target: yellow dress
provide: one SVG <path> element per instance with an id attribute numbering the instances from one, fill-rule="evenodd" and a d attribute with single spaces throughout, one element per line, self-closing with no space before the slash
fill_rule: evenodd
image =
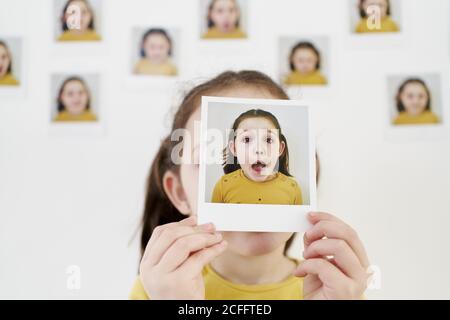
<path id="1" fill-rule="evenodd" d="M 4 76 L 5 77 L 0 78 L 0 86 L 17 86 L 19 85 L 19 81 L 11 74 L 9 73 Z"/>
<path id="2" fill-rule="evenodd" d="M 440 123 L 440 121 L 439 117 L 434 114 L 433 112 L 429 111 L 424 111 L 424 112 L 417 116 L 411 115 L 406 112 L 401 112 L 398 116 L 393 122 L 395 125 L 399 125 L 430 124 L 435 124 Z"/>
<path id="3" fill-rule="evenodd" d="M 370 29 L 368 26 L 367 21 L 368 23 L 368 18 L 363 18 L 358 24 L 355 30 L 356 33 L 373 33 L 394 32 L 398 32 L 400 31 L 398 25 L 388 16 L 382 19 L 381 20 L 381 27 L 380 29 L 374 28 L 376 29 Z"/>
<path id="4" fill-rule="evenodd" d="M 225 279 L 208 265 L 203 268 L 202 274 L 205 285 L 205 296 L 206 300 L 303 300 L 303 278 L 293 276 L 293 275 L 278 283 L 257 285 L 235 284 Z M 132 300 L 146 300 L 150 299 L 145 291 L 139 277 L 135 282 L 129 297 Z"/>
<path id="5" fill-rule="evenodd" d="M 318 70 L 308 74 L 303 74 L 297 71 L 294 71 L 289 74 L 284 80 L 284 84 L 287 85 L 325 85 L 327 84 L 327 80 L 325 76 L 321 74 L 322 73 Z"/>
<path id="6" fill-rule="evenodd" d="M 156 64 L 152 63 L 149 59 L 140 59 L 134 69 L 134 74 L 149 75 L 156 75 L 177 76 L 177 69 L 175 65 L 168 59 L 164 63 L 160 64 Z"/>
<path id="7" fill-rule="evenodd" d="M 66 111 L 63 111 L 59 113 L 58 114 L 53 121 L 58 122 L 84 122 L 97 121 L 97 116 L 90 112 L 91 111 L 86 111 L 78 115 L 73 115 Z"/>
<path id="8" fill-rule="evenodd" d="M 242 169 L 240 169 L 223 176 L 216 184 L 213 193 L 211 201 L 215 203 L 231 203 L 254 204 L 264 204 L 299 205 L 303 204 L 301 191 L 299 185 L 293 178 L 277 172 L 275 177 L 269 181 L 261 182 L 256 182 L 246 177 Z"/>
<path id="9" fill-rule="evenodd" d="M 212 27 L 201 37 L 204 39 L 239 39 L 246 38 L 247 36 L 245 32 L 244 32 L 239 28 L 237 28 L 230 32 L 222 32 L 216 27 Z"/>
<path id="10" fill-rule="evenodd" d="M 101 36 L 97 34 L 94 30 L 89 30 L 83 33 L 80 33 L 76 31 L 67 30 L 69 31 L 66 31 L 58 37 L 58 41 L 99 41 L 101 40 Z"/>

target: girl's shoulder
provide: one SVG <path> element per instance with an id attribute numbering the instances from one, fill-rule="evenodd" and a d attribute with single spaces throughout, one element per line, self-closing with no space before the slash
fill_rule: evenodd
<path id="1" fill-rule="evenodd" d="M 295 178 L 296 177 L 286 175 L 280 172 L 278 174 L 278 179 L 283 182 L 287 183 L 294 187 L 298 187 L 298 183 Z"/>
<path id="2" fill-rule="evenodd" d="M 128 297 L 129 299 L 130 300 L 149 300 L 150 298 L 146 292 L 143 286 L 139 276 L 138 276 L 133 285 L 130 293 Z"/>
<path id="3" fill-rule="evenodd" d="M 239 178 L 241 175 L 241 169 L 239 169 L 232 172 L 225 174 L 221 177 L 219 181 L 223 183 L 227 183 L 234 180 L 235 179 Z"/>

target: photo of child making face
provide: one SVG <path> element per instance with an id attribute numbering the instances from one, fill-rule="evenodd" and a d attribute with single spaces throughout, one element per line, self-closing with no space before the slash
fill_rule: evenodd
<path id="1" fill-rule="evenodd" d="M 139 48 L 139 61 L 135 64 L 133 72 L 138 75 L 154 75 L 173 76 L 177 75 L 177 68 L 171 58 L 172 58 L 174 50 L 174 43 L 167 30 L 159 28 L 150 28 L 141 37 Z"/>
<path id="2" fill-rule="evenodd" d="M 206 20 L 207 22 L 207 31 L 203 33 L 202 38 L 205 39 L 233 39 L 246 38 L 247 36 L 245 32 L 241 28 L 241 10 L 239 0 L 209 0 Z"/>
<path id="3" fill-rule="evenodd" d="M 67 0 L 60 14 L 60 30 L 56 40 L 61 41 L 100 41 L 101 37 L 96 30 L 96 14 L 91 3 L 87 0 Z M 58 5 L 62 1 L 57 0 L 56 4 Z"/>
<path id="4" fill-rule="evenodd" d="M 289 65 L 289 74 L 284 76 L 283 83 L 286 85 L 327 85 L 327 79 L 321 70 L 322 60 L 320 51 L 312 42 L 306 41 L 299 41 L 291 49 L 288 59 Z"/>
<path id="5" fill-rule="evenodd" d="M 17 56 L 13 56 L 13 54 L 8 43 L 9 42 L 13 43 L 14 41 L 17 45 L 17 50 L 20 51 L 20 39 L 12 39 L 8 41 L 0 38 L 0 86 L 19 86 L 19 81 L 16 75 L 15 65 L 14 67 L 13 63 L 17 61 L 14 59 L 19 59 L 20 54 L 21 53 L 17 52 Z"/>
<path id="6" fill-rule="evenodd" d="M 285 231 L 304 228 L 305 211 L 315 206 L 316 188 L 315 150 L 311 132 L 312 128 L 309 107 L 293 100 L 255 99 L 245 99 L 218 97 L 202 97 L 200 148 L 194 148 L 193 158 L 199 158 L 198 214 L 200 219 L 209 219 L 225 230 L 244 231 Z"/>
<path id="7" fill-rule="evenodd" d="M 65 78 L 59 87 L 55 100 L 56 104 L 56 114 L 53 118 L 53 122 L 92 122 L 97 121 L 97 117 L 93 110 L 93 100 L 91 92 L 86 81 L 81 76 L 70 76 Z M 54 76 L 53 83 L 54 87 L 58 81 Z"/>
<path id="8" fill-rule="evenodd" d="M 416 125 L 437 124 L 441 122 L 440 118 L 433 110 L 438 106 L 438 94 L 434 98 L 427 83 L 422 78 L 409 78 L 401 82 L 398 88 L 395 98 L 396 113 L 392 123 L 395 125 Z M 439 88 L 434 88 L 434 92 L 439 91 Z"/>
<path id="9" fill-rule="evenodd" d="M 392 18 L 393 10 L 392 5 L 395 0 L 358 0 L 357 7 L 356 9 L 358 10 L 360 19 L 356 26 L 354 30 L 355 33 L 380 33 L 399 32 L 400 29 L 396 21 Z"/>
<path id="10" fill-rule="evenodd" d="M 289 172 L 289 156 L 288 143 L 277 119 L 272 113 L 259 109 L 251 109 L 241 114 L 234 122 L 228 145 L 224 152 L 224 174 L 216 184 L 213 193 L 211 201 L 222 203 L 267 204 L 302 204 L 302 196 L 300 188 L 296 180 Z"/>

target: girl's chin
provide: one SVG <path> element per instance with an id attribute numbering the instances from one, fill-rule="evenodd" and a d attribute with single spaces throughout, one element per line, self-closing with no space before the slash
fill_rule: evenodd
<path id="1" fill-rule="evenodd" d="M 226 239 L 229 244 L 229 248 L 233 251 L 241 255 L 248 256 L 255 256 L 267 254 L 272 252 L 278 248 L 285 243 L 288 239 L 290 235 L 285 233 L 261 232 L 224 232 L 224 239 Z"/>

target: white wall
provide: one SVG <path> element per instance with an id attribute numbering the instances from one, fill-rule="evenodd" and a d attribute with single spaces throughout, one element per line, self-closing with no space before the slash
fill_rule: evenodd
<path id="1" fill-rule="evenodd" d="M 52 1 L 0 0 L 0 34 L 24 35 L 27 43 L 25 97 L 0 97 L 0 298 L 126 298 L 137 271 L 138 241 L 128 244 L 142 212 L 146 175 L 160 139 L 168 131 L 167 113 L 177 100 L 179 91 L 188 87 L 184 81 L 197 81 L 226 68 L 256 68 L 277 77 L 278 36 L 310 33 L 331 36 L 335 64 L 330 66 L 336 76 L 333 87 L 322 97 L 320 93 L 313 96 L 317 142 L 322 164 L 322 175 L 319 187 L 319 206 L 342 217 L 358 230 L 369 252 L 372 263 L 381 268 L 381 289 L 368 292 L 368 298 L 450 298 L 450 204 L 448 200 L 450 187 L 450 146 L 448 129 L 428 139 L 393 142 L 385 138 L 387 105 L 386 74 L 442 72 L 445 118 L 449 119 L 449 9 L 448 0 L 408 0 L 402 9 L 407 33 L 412 37 L 398 48 L 356 49 L 348 45 L 348 4 L 342 0 L 277 0 L 249 1 L 249 41 L 199 43 L 198 2 L 193 0 L 137 1 L 104 0 L 102 20 L 105 42 L 98 48 L 66 50 L 53 46 Z M 100 135 L 49 135 L 50 72 L 78 66 L 102 72 L 102 108 L 106 113 L 104 134 Z M 132 26 L 146 24 L 176 26 L 181 28 L 182 82 L 147 85 L 134 89 L 126 80 L 130 54 L 128 46 Z M 69 291 L 66 287 L 66 268 L 69 264 L 81 267 L 81 290 Z M 61 56 L 71 52 L 75 57 Z M 294 253 L 301 254 L 298 245 Z"/>

